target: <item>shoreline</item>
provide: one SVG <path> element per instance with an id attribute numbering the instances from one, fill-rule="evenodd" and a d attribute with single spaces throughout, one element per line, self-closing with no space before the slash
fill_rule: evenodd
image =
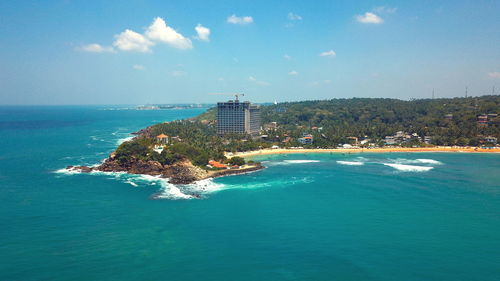
<path id="1" fill-rule="evenodd" d="M 265 149 L 243 152 L 238 152 L 231 155 L 225 155 L 229 158 L 237 156 L 243 158 L 263 155 L 305 153 L 349 153 L 386 153 L 409 152 L 455 152 L 478 153 L 500 153 L 500 148 L 485 149 L 473 147 L 458 147 L 440 146 L 438 147 L 414 148 L 400 148 L 396 147 L 386 148 L 353 148 L 345 149 L 347 148 L 329 149 Z"/>
<path id="2" fill-rule="evenodd" d="M 257 171 L 266 168 L 260 164 L 250 165 L 246 164 L 236 169 L 206 170 L 193 165 L 190 161 L 183 161 L 183 162 L 168 166 L 163 166 L 159 163 L 154 161 L 146 161 L 134 163 L 128 166 L 114 166 L 115 162 L 114 160 L 108 158 L 101 165 L 93 166 L 67 166 L 64 170 L 70 173 L 80 173 L 87 174 L 95 172 L 111 173 L 112 172 L 126 173 L 132 175 L 144 175 L 157 177 L 165 179 L 171 184 L 177 185 L 180 184 L 190 184 L 202 180 L 234 175 L 243 174 Z"/>

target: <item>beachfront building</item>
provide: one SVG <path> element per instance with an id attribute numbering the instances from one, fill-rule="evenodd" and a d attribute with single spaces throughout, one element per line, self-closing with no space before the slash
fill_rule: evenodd
<path id="1" fill-rule="evenodd" d="M 249 101 L 241 102 L 237 100 L 230 100 L 226 102 L 217 102 L 217 134 L 221 136 L 232 133 L 256 135 L 259 133 L 261 124 L 260 106 L 252 104 Z"/>
<path id="2" fill-rule="evenodd" d="M 484 142 L 489 143 L 496 145 L 497 143 L 497 138 L 492 136 L 486 136 L 488 137 L 484 137 Z"/>
<path id="3" fill-rule="evenodd" d="M 313 142 L 313 136 L 310 134 L 304 134 L 303 137 L 299 138 L 298 140 L 300 143 L 305 145 L 306 144 L 312 144 Z"/>

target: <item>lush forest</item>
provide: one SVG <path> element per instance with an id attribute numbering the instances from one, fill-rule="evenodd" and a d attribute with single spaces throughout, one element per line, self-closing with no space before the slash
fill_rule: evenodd
<path id="1" fill-rule="evenodd" d="M 341 139 L 348 136 L 361 137 L 365 136 L 376 139 L 381 139 L 398 131 L 404 131 L 410 133 L 416 133 L 420 136 L 433 136 L 433 144 L 442 145 L 476 145 L 481 136 L 491 136 L 500 137 L 500 123 L 498 117 L 490 117 L 487 125 L 478 125 L 478 115 L 500 113 L 500 96 L 483 96 L 479 97 L 444 99 L 426 99 L 406 101 L 394 99 L 370 99 L 366 98 L 338 99 L 323 101 L 310 101 L 287 103 L 263 107 L 262 117 L 264 123 L 274 121 L 282 125 L 287 129 L 292 130 L 298 126 L 311 127 L 315 126 L 324 128 L 323 132 L 329 139 L 334 138 Z"/>
<path id="2" fill-rule="evenodd" d="M 124 143 L 116 150 L 116 158 L 125 160 L 130 157 L 157 161 L 165 165 L 187 158 L 196 165 L 205 166 L 209 160 L 228 161 L 224 156 L 224 152 L 246 151 L 274 146 L 287 147 L 297 146 L 331 148 L 340 144 L 351 143 L 354 138 L 369 139 L 371 143 L 380 146 L 385 145 L 384 138 L 400 131 L 419 137 L 402 145 L 420 146 L 429 145 L 422 142 L 425 136 L 431 137 L 430 145 L 468 145 L 475 146 L 483 144 L 486 136 L 500 138 L 500 120 L 496 114 L 500 113 L 500 96 L 484 96 L 478 97 L 443 99 L 425 99 L 406 101 L 395 99 L 382 99 L 360 98 L 294 102 L 282 103 L 262 107 L 263 130 L 258 138 L 245 135 L 229 135 L 222 137 L 216 136 L 216 109 L 212 108 L 195 118 L 157 124 L 143 130 L 139 136 L 132 141 Z M 159 143 L 155 136 L 165 134 L 170 137 L 169 143 L 160 154 L 152 148 Z M 305 133 L 314 135 L 314 144 L 301 145 L 297 140 Z M 480 116 L 486 117 L 482 123 L 478 122 Z M 276 122 L 277 126 L 267 126 L 272 122 Z"/>

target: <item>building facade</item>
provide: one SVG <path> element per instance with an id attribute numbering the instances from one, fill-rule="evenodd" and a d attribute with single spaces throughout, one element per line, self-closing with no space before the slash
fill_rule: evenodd
<path id="1" fill-rule="evenodd" d="M 261 124 L 260 109 L 259 105 L 254 105 L 247 101 L 241 103 L 239 100 L 231 101 L 217 103 L 217 134 L 222 136 L 223 135 L 231 133 L 246 134 L 256 135 L 259 133 Z"/>
<path id="2" fill-rule="evenodd" d="M 300 143 L 305 145 L 306 144 L 312 144 L 313 142 L 313 135 L 309 134 L 303 134 L 303 137 L 299 138 L 298 140 Z"/>

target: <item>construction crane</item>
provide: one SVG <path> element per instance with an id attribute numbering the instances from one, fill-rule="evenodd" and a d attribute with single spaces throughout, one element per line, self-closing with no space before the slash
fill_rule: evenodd
<path id="1" fill-rule="evenodd" d="M 245 95 L 242 93 L 211 93 L 208 95 L 220 95 L 231 96 L 235 96 L 235 101 L 239 101 L 239 97 Z"/>

